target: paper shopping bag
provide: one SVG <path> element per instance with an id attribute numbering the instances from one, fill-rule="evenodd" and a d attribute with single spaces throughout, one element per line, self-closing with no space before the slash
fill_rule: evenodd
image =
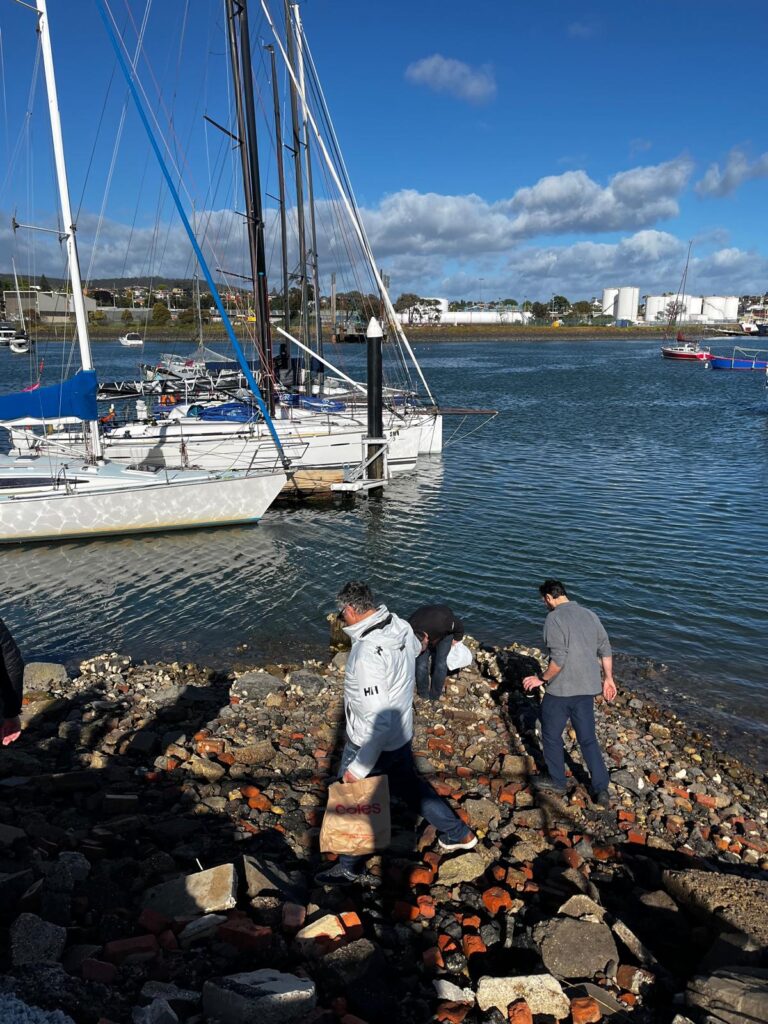
<path id="1" fill-rule="evenodd" d="M 328 801 L 320 833 L 320 852 L 355 855 L 370 854 L 389 845 L 391 836 L 391 830 L 388 777 L 384 775 L 370 777 L 350 783 L 336 782 L 329 787 Z"/>

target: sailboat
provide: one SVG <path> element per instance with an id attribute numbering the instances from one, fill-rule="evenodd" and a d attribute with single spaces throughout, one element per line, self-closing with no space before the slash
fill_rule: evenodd
<path id="1" fill-rule="evenodd" d="M 29 352 L 30 346 L 29 338 L 27 333 L 16 268 L 15 261 L 12 257 L 12 264 L 17 302 L 21 326 L 9 343 L 10 351 L 15 354 L 25 354 Z"/>
<path id="2" fill-rule="evenodd" d="M 278 404 L 278 418 L 272 423 L 250 404 L 208 407 L 197 401 L 163 403 L 159 408 L 148 410 L 143 400 L 139 415 L 120 425 L 111 420 L 106 426 L 101 441 L 106 458 L 142 468 L 245 469 L 274 458 L 272 432 L 276 433 L 293 469 L 286 488 L 295 493 L 327 491 L 339 485 L 360 484 L 368 455 L 366 407 L 346 408 L 344 404 L 321 397 L 316 403 L 311 395 L 296 403 L 286 401 Z M 416 415 L 409 409 L 397 408 L 387 419 L 383 433 L 389 473 L 398 473 L 413 469 L 422 446 L 423 414 Z M 161 385 L 161 398 L 178 397 L 188 382 L 197 384 L 200 369 L 197 353 L 182 362 L 165 359 L 155 369 L 153 382 Z M 41 438 L 15 429 L 13 436 L 18 451 L 43 451 L 58 447 L 67 451 L 83 443 L 69 424 Z M 151 391 L 136 387 L 132 394 L 151 395 Z M 269 382 L 270 372 L 262 364 L 262 379 Z M 176 379 L 174 391 L 167 390 L 168 381 Z M 242 42 L 245 47 L 248 33 L 242 29 Z"/>
<path id="3" fill-rule="evenodd" d="M 662 358 L 687 361 L 706 361 L 711 357 L 707 348 L 703 346 L 701 342 L 685 338 L 681 329 L 677 329 L 674 343 L 669 343 L 661 347 Z M 688 271 L 691 252 L 692 242 L 689 242 L 688 251 L 681 281 L 676 298 L 671 305 L 670 317 L 667 328 L 670 333 L 675 329 L 676 325 L 682 321 L 685 310 L 686 290 Z"/>
<path id="4" fill-rule="evenodd" d="M 37 25 L 42 53 L 61 214 L 64 227 L 82 369 L 63 384 L 0 398 L 0 421 L 46 424 L 52 417 L 73 417 L 88 425 L 84 455 L 57 454 L 50 448 L 37 455 L 0 457 L 0 542 L 44 541 L 217 525 L 243 524 L 258 521 L 284 485 L 286 461 L 276 438 L 273 465 L 255 472 L 199 473 L 184 471 L 161 473 L 127 468 L 104 460 L 97 418 L 96 393 L 97 385 L 90 344 L 74 224 L 71 211 L 46 0 L 36 0 Z M 182 220 L 192 234 L 179 203 Z"/>

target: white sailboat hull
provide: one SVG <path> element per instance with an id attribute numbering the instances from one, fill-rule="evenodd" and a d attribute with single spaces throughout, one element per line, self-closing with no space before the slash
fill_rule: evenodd
<path id="1" fill-rule="evenodd" d="M 0 543 L 12 543 L 91 538 L 101 536 L 253 523 L 259 520 L 284 486 L 287 477 L 281 472 L 221 475 L 180 472 L 169 477 L 128 470 L 118 466 L 90 467 L 79 472 L 77 462 L 60 460 L 55 483 L 47 476 L 52 460 L 41 455 L 38 459 L 7 459 L 0 471 Z M 87 472 L 93 479 L 83 479 Z"/>

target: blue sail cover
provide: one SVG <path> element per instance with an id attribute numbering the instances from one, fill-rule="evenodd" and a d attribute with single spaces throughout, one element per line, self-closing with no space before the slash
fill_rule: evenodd
<path id="1" fill-rule="evenodd" d="M 96 398 L 97 390 L 97 378 L 95 370 L 81 370 L 75 376 L 60 384 L 0 396 L 0 421 L 6 422 L 28 418 L 44 420 L 73 417 L 83 420 L 96 420 L 98 415 Z"/>

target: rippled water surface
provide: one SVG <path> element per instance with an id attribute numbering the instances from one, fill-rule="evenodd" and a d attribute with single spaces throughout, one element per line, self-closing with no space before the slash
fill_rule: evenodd
<path id="1" fill-rule="evenodd" d="M 321 651 L 328 633 L 324 617 L 340 584 L 350 577 L 368 577 L 382 599 L 403 613 L 432 598 L 449 602 L 464 616 L 469 632 L 488 642 L 538 642 L 543 611 L 535 587 L 548 574 L 565 579 L 573 595 L 600 613 L 617 649 L 662 660 L 684 674 L 688 698 L 759 733 L 768 724 L 766 650 L 768 611 L 768 528 L 764 506 L 768 476 L 768 416 L 763 375 L 707 372 L 702 366 L 663 362 L 656 342 L 555 342 L 434 343 L 416 349 L 427 376 L 443 405 L 494 407 L 501 413 L 493 422 L 459 443 L 449 442 L 458 420 L 446 419 L 444 456 L 421 459 L 418 473 L 390 485 L 382 502 L 271 512 L 255 527 L 2 550 L 3 612 L 29 658 L 72 660 L 111 648 L 146 657 L 214 662 L 236 658 L 238 645 L 247 644 L 249 658 L 302 656 Z M 130 376 L 137 356 L 114 345 L 100 345 L 95 356 L 102 377 Z M 23 380 L 27 361 L 1 350 L 0 367 L 7 390 Z M 56 380 L 65 349 L 51 345 L 46 357 L 48 383 Z M 362 374 L 364 351 L 351 346 L 342 353 L 346 369 Z"/>

